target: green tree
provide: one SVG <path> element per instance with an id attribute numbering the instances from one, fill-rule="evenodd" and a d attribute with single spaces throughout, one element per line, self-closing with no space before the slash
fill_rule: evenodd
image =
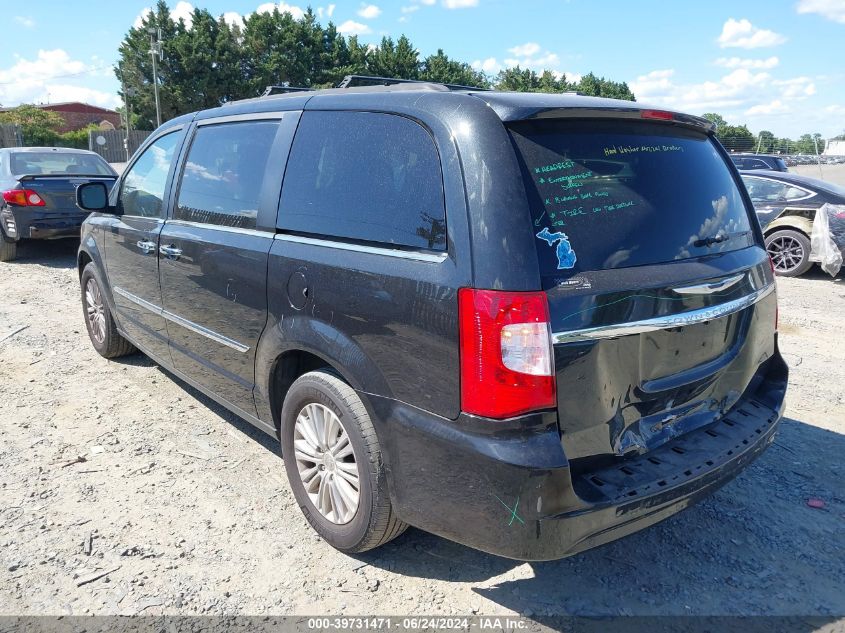
<path id="1" fill-rule="evenodd" d="M 65 123 L 62 116 L 55 112 L 37 107 L 31 104 L 24 104 L 5 112 L 0 113 L 0 124 L 16 124 L 20 126 L 24 146 L 48 146 L 53 144 L 58 137 L 57 129 Z"/>
<path id="2" fill-rule="evenodd" d="M 389 77 L 407 79 L 418 79 L 420 72 L 420 64 L 418 51 L 414 47 L 406 36 L 402 35 L 396 43 L 389 37 L 383 37 L 380 45 L 374 50 L 369 58 L 368 70 L 371 75 L 382 77 Z"/>
<path id="3" fill-rule="evenodd" d="M 635 101 L 635 97 L 628 86 L 626 82 L 617 82 L 606 79 L 603 77 L 598 77 L 591 72 L 581 78 L 580 82 L 576 85 L 576 89 L 579 94 L 591 96 L 602 97 Z"/>
<path id="4" fill-rule="evenodd" d="M 486 88 L 490 85 L 483 73 L 477 72 L 468 64 L 456 61 L 449 58 L 442 49 L 438 49 L 436 54 L 429 56 L 423 60 L 419 74 L 419 78 L 423 80 L 444 83 Z"/>
<path id="5" fill-rule="evenodd" d="M 727 121 L 720 115 L 716 113 L 706 113 L 701 116 L 715 125 L 717 129 L 723 127 L 727 125 Z"/>

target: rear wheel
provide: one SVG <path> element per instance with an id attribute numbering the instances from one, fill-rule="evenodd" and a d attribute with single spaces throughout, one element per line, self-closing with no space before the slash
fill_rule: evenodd
<path id="1" fill-rule="evenodd" d="M 388 492 L 381 449 L 371 421 L 363 403 L 352 388 L 336 376 L 325 371 L 314 371 L 305 374 L 295 381 L 288 392 L 283 405 L 281 425 L 281 442 L 286 472 L 299 506 L 312 527 L 332 546 L 344 552 L 362 552 L 380 546 L 401 534 L 408 527 L 393 514 Z"/>
<path id="2" fill-rule="evenodd" d="M 777 275 L 789 277 L 797 277 L 808 271 L 812 265 L 810 258 L 811 244 L 809 238 L 804 234 L 795 230 L 786 229 L 773 232 L 764 239 L 768 253 L 771 258 Z"/>
<path id="3" fill-rule="evenodd" d="M 90 340 L 98 353 L 105 358 L 115 358 L 135 352 L 136 348 L 118 332 L 107 302 L 104 296 L 95 265 L 93 262 L 86 265 L 81 276 L 81 284 L 82 302 L 86 325 Z"/>
<path id="4" fill-rule="evenodd" d="M 0 261 L 11 261 L 16 258 L 17 250 L 17 242 L 9 241 L 0 233 Z"/>

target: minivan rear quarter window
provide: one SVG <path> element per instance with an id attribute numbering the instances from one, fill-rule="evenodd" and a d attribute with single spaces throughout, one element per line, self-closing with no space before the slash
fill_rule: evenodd
<path id="1" fill-rule="evenodd" d="M 674 126 L 635 121 L 544 121 L 515 123 L 510 130 L 520 160 L 530 205 L 542 274 L 558 276 L 581 271 L 600 270 L 659 263 L 739 249 L 753 244 L 754 236 L 742 196 L 724 158 L 705 134 Z"/>
<path id="2" fill-rule="evenodd" d="M 423 249 L 444 250 L 446 246 L 446 230 L 443 185 L 439 156 L 431 136 L 420 124 L 403 116 L 366 112 L 330 112 L 315 111 L 304 113 L 299 124 L 285 175 L 280 205 L 279 228 L 290 232 L 388 244 Z"/>

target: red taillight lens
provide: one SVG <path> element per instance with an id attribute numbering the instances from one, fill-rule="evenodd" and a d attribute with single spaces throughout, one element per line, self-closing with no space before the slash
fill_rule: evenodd
<path id="1" fill-rule="evenodd" d="M 668 120 L 673 120 L 675 116 L 671 112 L 656 110 L 641 110 L 641 118 L 647 119 Z"/>
<path id="2" fill-rule="evenodd" d="M 542 292 L 510 292 L 462 288 L 458 294 L 460 333 L 461 407 L 464 412 L 481 416 L 500 419 L 554 407 L 556 403 L 549 316 L 546 295 Z"/>
<path id="3" fill-rule="evenodd" d="M 46 206 L 43 200 L 35 191 L 27 189 L 13 189 L 2 192 L 2 195 L 5 202 L 18 206 Z"/>

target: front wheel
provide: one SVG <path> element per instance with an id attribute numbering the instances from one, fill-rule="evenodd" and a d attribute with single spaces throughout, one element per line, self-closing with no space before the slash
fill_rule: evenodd
<path id="1" fill-rule="evenodd" d="M 333 374 L 323 371 L 314 371 L 305 374 L 294 382 L 287 394 L 283 405 L 281 424 L 281 441 L 285 467 L 292 490 L 303 513 L 313 528 L 334 548 L 348 553 L 361 552 L 380 546 L 401 534 L 408 527 L 394 515 L 388 492 L 382 452 L 370 418 L 361 400 L 350 386 Z"/>
<path id="2" fill-rule="evenodd" d="M 85 266 L 80 280 L 83 308 L 87 330 L 92 344 L 97 352 L 105 358 L 115 358 L 135 352 L 136 348 L 119 333 L 102 290 L 95 265 L 92 261 Z"/>
<path id="3" fill-rule="evenodd" d="M 765 243 L 768 253 L 772 260 L 775 271 L 778 276 L 793 277 L 800 276 L 809 270 L 813 264 L 810 260 L 811 244 L 810 239 L 804 234 L 795 230 L 786 229 L 773 232 L 765 238 Z"/>

